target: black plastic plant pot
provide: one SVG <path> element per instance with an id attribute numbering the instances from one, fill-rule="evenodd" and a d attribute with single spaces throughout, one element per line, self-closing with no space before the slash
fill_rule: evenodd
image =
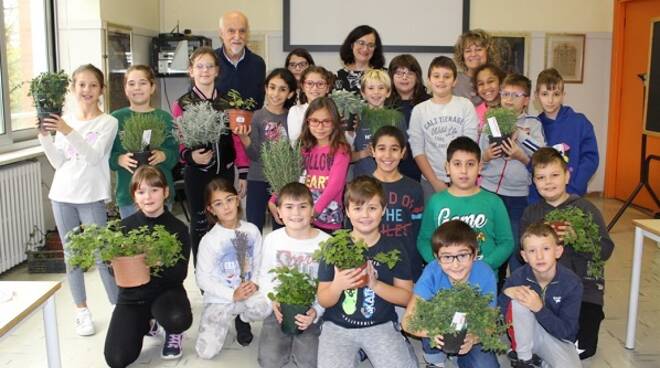
<path id="1" fill-rule="evenodd" d="M 309 309 L 309 307 L 301 305 L 285 304 L 280 304 L 280 309 L 282 313 L 283 317 L 281 328 L 283 333 L 291 336 L 296 335 L 302 333 L 302 331 L 298 329 L 298 327 L 295 322 L 295 316 L 299 314 L 305 314 Z"/>
<path id="2" fill-rule="evenodd" d="M 137 167 L 139 167 L 143 165 L 148 165 L 149 163 L 149 158 L 152 154 L 152 152 L 150 151 L 143 151 L 139 152 L 132 152 L 133 158 L 133 159 L 137 161 Z"/>
<path id="3" fill-rule="evenodd" d="M 491 135 L 488 136 L 490 145 L 491 144 L 496 142 L 496 146 L 501 146 L 507 139 L 511 138 L 512 135 L 510 134 L 506 134 L 500 137 L 494 137 Z M 502 153 L 504 156 L 508 156 L 506 153 L 502 152 Z"/>
<path id="4" fill-rule="evenodd" d="M 193 151 L 201 149 L 205 149 L 203 153 L 207 153 L 206 152 L 213 149 L 213 145 L 212 143 L 209 143 L 205 144 L 197 145 L 191 148 L 192 152 Z"/>
<path id="5" fill-rule="evenodd" d="M 466 336 L 467 330 L 465 329 L 455 333 L 447 334 L 443 335 L 443 339 L 444 343 L 442 350 L 447 354 L 458 354 L 460 348 L 463 344 Z"/>
<path id="6" fill-rule="evenodd" d="M 57 109 L 53 109 L 41 108 L 38 107 L 36 108 L 38 120 L 38 128 L 40 129 L 43 123 L 45 118 L 51 117 L 51 114 L 55 114 L 59 116 L 61 116 L 62 112 L 61 108 Z M 52 135 L 55 132 L 51 132 Z"/>

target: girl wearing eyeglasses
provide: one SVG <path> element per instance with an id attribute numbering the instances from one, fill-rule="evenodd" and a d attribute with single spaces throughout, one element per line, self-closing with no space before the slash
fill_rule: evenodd
<path id="1" fill-rule="evenodd" d="M 243 346 L 249 345 L 253 338 L 249 323 L 263 319 L 271 313 L 271 308 L 266 298 L 258 296 L 257 274 L 262 244 L 261 233 L 256 226 L 241 219 L 241 211 L 240 196 L 231 182 L 221 178 L 215 178 L 207 185 L 204 191 L 206 210 L 209 222 L 214 224 L 213 228 L 201 239 L 199 250 L 199 258 L 195 274 L 197 283 L 200 289 L 204 290 L 202 313 L 195 349 L 201 359 L 211 359 L 220 352 L 223 347 L 228 331 L 234 320 L 237 342 Z"/>
<path id="2" fill-rule="evenodd" d="M 296 48 L 289 53 L 286 58 L 284 67 L 288 69 L 293 75 L 298 85 L 296 92 L 296 104 L 300 104 L 301 89 L 300 80 L 303 73 L 309 66 L 316 65 L 310 53 L 306 49 L 302 48 Z"/>
<path id="3" fill-rule="evenodd" d="M 320 66 L 309 66 L 301 75 L 299 84 L 302 90 L 300 97 L 301 104 L 291 107 L 287 119 L 287 132 L 292 145 L 294 148 L 301 133 L 305 114 L 310 102 L 317 98 L 326 96 L 330 91 L 333 80 L 333 75 L 324 68 Z"/>
<path id="4" fill-rule="evenodd" d="M 335 103 L 328 97 L 320 97 L 311 102 L 305 114 L 303 127 L 300 138 L 302 155 L 304 159 L 305 183 L 312 193 L 314 201 L 314 225 L 324 230 L 332 231 L 341 228 L 343 221 L 343 211 L 342 198 L 351 152 L 350 148 L 339 126 L 340 120 Z"/>
<path id="5" fill-rule="evenodd" d="M 222 177 L 232 183 L 234 182 L 234 166 L 238 168 L 239 182 L 238 194 L 244 197 L 247 187 L 247 176 L 249 161 L 238 134 L 223 134 L 210 150 L 204 148 L 193 150 L 181 145 L 179 151 L 179 155 L 185 166 L 184 175 L 184 187 L 190 210 L 191 217 L 190 226 L 192 251 L 195 265 L 197 264 L 197 250 L 201 238 L 208 230 L 208 223 L 206 219 L 203 190 L 212 179 Z M 210 47 L 201 47 L 194 51 L 190 58 L 188 71 L 192 81 L 192 88 L 178 99 L 172 106 L 172 113 L 174 117 L 180 117 L 189 106 L 206 101 L 210 102 L 214 109 L 221 111 L 230 108 L 228 102 L 220 96 L 219 92 L 215 87 L 215 79 L 220 74 L 218 57 Z M 235 133 L 241 133 L 242 125 Z"/>

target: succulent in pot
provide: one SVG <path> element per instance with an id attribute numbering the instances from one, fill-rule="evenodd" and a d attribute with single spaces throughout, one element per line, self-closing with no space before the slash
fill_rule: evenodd
<path id="1" fill-rule="evenodd" d="M 212 149 L 214 143 L 218 141 L 221 135 L 228 133 L 226 115 L 222 112 L 215 110 L 209 102 L 202 102 L 188 106 L 181 116 L 176 118 L 174 122 L 174 126 L 173 135 L 178 142 L 190 149 L 194 150 L 202 148 Z"/>
<path id="2" fill-rule="evenodd" d="M 39 128 L 43 123 L 43 119 L 50 116 L 52 114 L 61 115 L 66 95 L 70 80 L 67 74 L 62 70 L 56 73 L 50 72 L 45 72 L 32 79 L 30 83 L 28 96 L 32 96 L 39 122 Z"/>
<path id="3" fill-rule="evenodd" d="M 149 164 L 148 160 L 152 153 L 152 151 L 160 148 L 166 138 L 166 127 L 165 122 L 159 119 L 155 114 L 145 113 L 135 113 L 127 119 L 120 134 L 121 143 L 125 150 L 133 154 L 133 158 L 138 162 L 138 166 Z"/>
<path id="4" fill-rule="evenodd" d="M 256 102 L 252 97 L 244 99 L 238 91 L 234 89 L 230 89 L 227 94 L 227 101 L 232 108 L 225 111 L 228 116 L 230 130 L 233 130 L 237 127 L 243 125 L 249 127 L 251 124 L 253 112 L 249 111 L 256 107 Z"/>

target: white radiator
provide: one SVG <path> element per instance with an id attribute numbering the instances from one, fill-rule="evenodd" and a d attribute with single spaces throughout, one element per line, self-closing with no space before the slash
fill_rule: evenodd
<path id="1" fill-rule="evenodd" d="M 30 239 L 30 235 L 35 225 L 40 229 L 44 229 L 44 220 L 41 187 L 41 173 L 39 161 L 26 161 L 0 167 L 0 273 L 4 272 L 27 259 L 25 245 Z"/>

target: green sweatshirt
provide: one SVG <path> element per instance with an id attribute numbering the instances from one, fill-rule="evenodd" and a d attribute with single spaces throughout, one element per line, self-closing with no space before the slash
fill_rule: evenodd
<path id="1" fill-rule="evenodd" d="M 112 147 L 109 165 L 111 170 L 117 172 L 116 195 L 116 201 L 118 206 L 127 206 L 133 204 L 129 188 L 132 175 L 129 171 L 118 165 L 118 159 L 120 155 L 127 153 L 121 143 L 119 134 L 123 129 L 126 120 L 134 114 L 139 114 L 126 107 L 113 112 L 110 114 L 118 120 L 118 132 Z M 164 173 L 169 189 L 168 202 L 174 201 L 175 192 L 172 171 L 177 162 L 178 156 L 178 146 L 172 135 L 173 123 L 172 118 L 170 114 L 160 109 L 155 110 L 144 114 L 154 114 L 164 121 L 166 125 L 166 131 L 167 137 L 160 149 L 166 156 L 166 160 L 156 166 Z"/>
<path id="2" fill-rule="evenodd" d="M 428 263 L 434 260 L 435 256 L 432 251 L 431 238 L 433 233 L 442 223 L 455 219 L 462 220 L 471 226 L 478 234 L 479 250 L 479 257 L 495 271 L 508 260 L 513 250 L 514 245 L 508 213 L 501 199 L 495 194 L 482 190 L 472 196 L 456 197 L 447 190 L 433 195 L 426 206 L 423 214 L 421 226 L 417 241 L 417 247 L 424 260 Z"/>

